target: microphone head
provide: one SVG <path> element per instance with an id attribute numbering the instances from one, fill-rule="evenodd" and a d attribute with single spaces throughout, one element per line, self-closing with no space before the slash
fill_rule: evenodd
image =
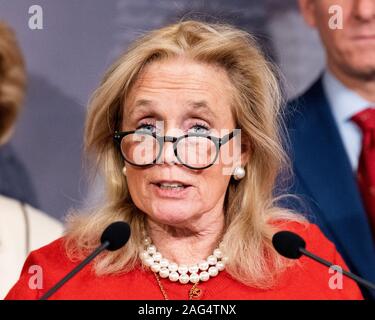
<path id="1" fill-rule="evenodd" d="M 281 255 L 287 258 L 292 259 L 299 259 L 302 255 L 299 248 L 305 248 L 306 244 L 303 238 L 296 234 L 292 232 L 288 231 L 282 231 L 275 233 L 272 239 L 272 243 L 277 252 Z"/>
<path id="2" fill-rule="evenodd" d="M 119 249 L 125 245 L 128 241 L 130 237 L 131 232 L 129 224 L 120 220 L 109 225 L 103 232 L 100 240 L 102 244 L 107 241 L 109 242 L 109 246 L 106 249 L 110 251 L 114 251 Z"/>

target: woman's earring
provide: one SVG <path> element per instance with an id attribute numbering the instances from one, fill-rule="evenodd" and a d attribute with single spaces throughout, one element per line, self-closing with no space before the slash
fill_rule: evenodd
<path id="1" fill-rule="evenodd" d="M 244 177 L 246 173 L 244 168 L 240 166 L 239 166 L 235 168 L 233 172 L 233 176 L 235 180 L 239 180 L 243 178 Z"/>
<path id="2" fill-rule="evenodd" d="M 126 166 L 124 166 L 122 170 L 123 175 L 126 176 Z"/>

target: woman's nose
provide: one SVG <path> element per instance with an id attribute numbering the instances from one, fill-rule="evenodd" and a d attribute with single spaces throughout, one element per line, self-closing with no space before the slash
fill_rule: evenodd
<path id="1" fill-rule="evenodd" d="M 164 144 L 160 161 L 161 163 L 170 165 L 177 164 L 178 162 L 174 153 L 174 151 L 173 142 L 167 141 L 165 141 Z"/>
<path id="2" fill-rule="evenodd" d="M 160 161 L 162 163 L 170 165 L 180 164 L 177 158 L 176 157 L 174 150 L 174 142 L 176 139 L 184 134 L 183 130 L 179 129 L 180 128 L 173 126 L 176 124 L 172 123 L 169 123 L 168 127 L 165 132 L 165 139 Z"/>

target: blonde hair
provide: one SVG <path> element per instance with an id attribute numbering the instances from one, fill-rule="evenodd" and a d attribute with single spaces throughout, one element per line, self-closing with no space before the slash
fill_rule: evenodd
<path id="1" fill-rule="evenodd" d="M 247 173 L 244 179 L 238 182 L 231 182 L 228 187 L 225 204 L 225 232 L 222 240 L 230 261 L 225 269 L 232 277 L 245 284 L 263 288 L 272 286 L 276 277 L 288 264 L 285 259 L 279 257 L 272 247 L 271 238 L 277 228 L 273 221 L 301 220 L 301 217 L 275 206 L 273 191 L 277 175 L 287 161 L 281 145 L 278 121 L 280 113 L 281 97 L 278 81 L 271 64 L 266 61 L 252 36 L 229 25 L 216 23 L 207 23 L 189 20 L 176 23 L 148 33 L 133 43 L 124 55 L 110 67 L 100 85 L 94 93 L 90 102 L 85 133 L 85 145 L 87 153 L 95 156 L 105 180 L 106 204 L 87 215 L 74 215 L 70 217 L 70 228 L 66 238 L 66 248 L 70 259 L 81 259 L 99 243 L 100 234 L 107 225 L 114 221 L 122 220 L 130 224 L 132 231 L 131 239 L 123 249 L 105 254 L 96 260 L 94 267 L 97 275 L 131 271 L 139 262 L 138 256 L 141 243 L 141 232 L 145 215 L 136 208 L 130 197 L 125 179 L 121 172 L 123 161 L 112 140 L 114 131 L 121 121 L 122 108 L 127 95 L 139 74 L 147 64 L 163 59 L 185 56 L 198 62 L 219 65 L 226 71 L 234 89 L 233 108 L 234 116 L 243 138 L 249 142 L 251 155 L 245 169 Z"/>
<path id="2" fill-rule="evenodd" d="M 13 127 L 21 108 L 24 99 L 26 83 L 26 76 L 24 63 L 22 55 L 13 32 L 5 23 L 0 21 L 0 144 L 5 143 L 9 138 Z"/>

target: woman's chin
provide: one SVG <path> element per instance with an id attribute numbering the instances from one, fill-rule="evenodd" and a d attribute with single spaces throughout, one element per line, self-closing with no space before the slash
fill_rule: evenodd
<path id="1" fill-rule="evenodd" d="M 168 225 L 180 225 L 188 221 L 194 216 L 193 212 L 194 212 L 192 205 L 186 204 L 178 203 L 160 204 L 152 210 L 152 218 L 160 223 Z"/>

